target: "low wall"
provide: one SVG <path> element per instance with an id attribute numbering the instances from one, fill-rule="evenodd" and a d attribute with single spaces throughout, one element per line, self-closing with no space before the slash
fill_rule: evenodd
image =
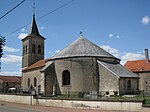
<path id="1" fill-rule="evenodd" d="M 65 100 L 49 99 L 31 99 L 31 96 L 27 96 L 11 95 L 1 95 L 0 93 L 0 100 L 3 101 L 19 103 L 28 104 L 37 105 L 48 106 L 61 107 L 72 108 L 89 109 L 106 110 L 120 110 L 137 111 L 141 111 L 146 110 L 143 112 L 146 112 L 150 111 L 150 108 L 146 108 L 142 107 L 142 102 L 139 102 L 135 101 L 137 102 L 129 101 L 131 102 L 117 101 L 83 101 L 69 100 Z"/>

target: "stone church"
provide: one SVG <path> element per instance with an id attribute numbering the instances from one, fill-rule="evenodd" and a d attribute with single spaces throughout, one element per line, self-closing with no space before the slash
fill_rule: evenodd
<path id="1" fill-rule="evenodd" d="M 135 74 L 131 72 L 126 69 L 120 64 L 120 60 L 93 43 L 82 36 L 78 38 L 73 42 L 56 54 L 50 58 L 44 60 L 44 44 L 45 38 L 39 33 L 34 14 L 33 16 L 31 26 L 29 33 L 22 41 L 22 46 L 23 50 L 22 55 L 22 87 L 23 91 L 29 91 L 33 89 L 44 95 L 61 94 L 65 94 L 69 91 L 71 93 L 88 92 L 92 91 L 96 91 L 102 93 L 108 92 L 113 95 L 116 90 L 120 94 L 126 94 L 138 90 L 138 86 L 139 77 Z"/>

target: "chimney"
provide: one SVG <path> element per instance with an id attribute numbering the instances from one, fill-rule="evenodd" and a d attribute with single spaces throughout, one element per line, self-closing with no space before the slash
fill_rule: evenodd
<path id="1" fill-rule="evenodd" d="M 149 56 L 148 49 L 145 49 L 145 53 L 146 63 L 149 63 Z"/>

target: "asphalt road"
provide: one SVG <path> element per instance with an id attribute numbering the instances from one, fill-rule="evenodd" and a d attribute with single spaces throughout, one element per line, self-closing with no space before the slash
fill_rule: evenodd
<path id="1" fill-rule="evenodd" d="M 10 104 L 6 103 L 1 103 L 0 106 L 0 112 L 37 112 L 39 111 L 35 111 L 27 108 L 22 108 L 18 106 L 14 106 Z"/>
<path id="2" fill-rule="evenodd" d="M 0 112 L 131 112 L 129 111 L 109 111 L 97 110 L 81 109 L 65 108 L 53 107 L 38 106 L 28 105 L 22 104 L 12 103 L 0 101 Z M 145 112 L 150 112 L 148 111 L 142 111 Z"/>

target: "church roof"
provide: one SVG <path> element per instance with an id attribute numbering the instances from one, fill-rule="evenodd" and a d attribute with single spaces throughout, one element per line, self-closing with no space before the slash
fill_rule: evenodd
<path id="1" fill-rule="evenodd" d="M 80 37 L 65 48 L 52 57 L 51 59 L 60 59 L 65 58 L 80 57 L 90 57 L 105 58 L 109 58 L 118 59 L 112 55 L 101 48 L 95 44 L 90 41 L 86 39 L 81 36 Z"/>
<path id="2" fill-rule="evenodd" d="M 46 59 L 40 60 L 26 68 L 21 71 L 28 71 L 29 70 L 38 68 L 43 67 L 47 64 L 45 63 L 51 59 L 48 58 Z"/>
<path id="3" fill-rule="evenodd" d="M 146 60 L 134 60 L 132 61 L 127 61 L 125 65 L 124 66 L 129 70 L 133 72 L 148 72 L 149 71 L 150 73 L 150 62 L 148 63 L 146 63 Z"/>
<path id="4" fill-rule="evenodd" d="M 46 39 L 44 37 L 40 35 L 36 22 L 35 17 L 35 15 L 33 15 L 31 24 L 29 32 L 27 36 L 27 37 L 31 36 L 35 36 L 40 37 Z M 26 37 L 23 39 L 22 39 L 23 41 Z"/>
<path id="5" fill-rule="evenodd" d="M 123 66 L 120 64 L 113 64 L 99 61 L 97 62 L 103 66 L 112 73 L 119 78 L 128 78 L 126 77 L 130 78 L 130 77 L 134 78 L 138 78 L 139 77 L 135 74 L 129 71 Z"/>

